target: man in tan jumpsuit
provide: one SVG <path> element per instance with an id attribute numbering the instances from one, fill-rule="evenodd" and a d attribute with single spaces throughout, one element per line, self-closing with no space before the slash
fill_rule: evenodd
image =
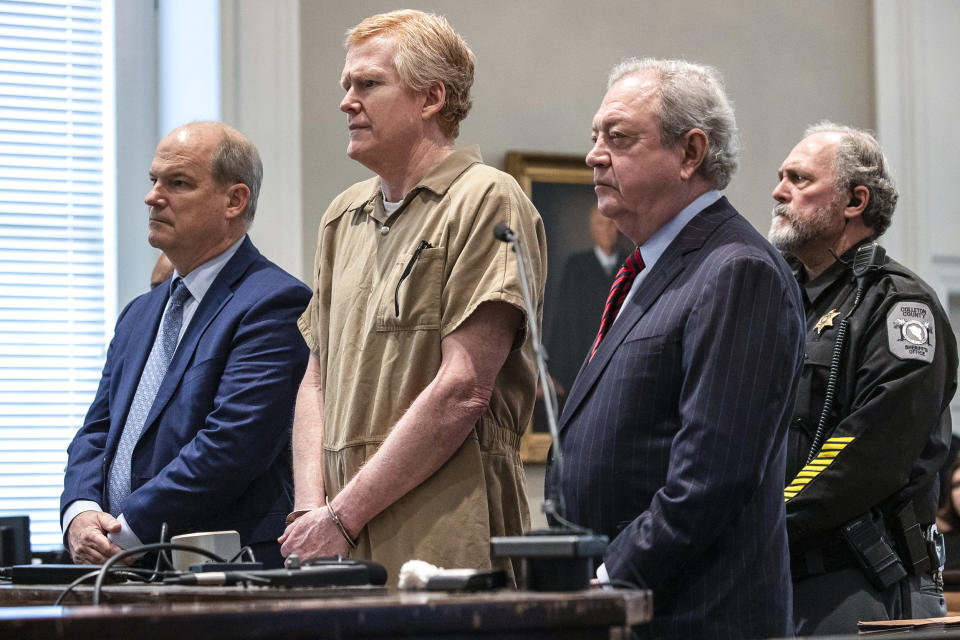
<path id="1" fill-rule="evenodd" d="M 319 226 L 313 298 L 299 324 L 312 355 L 297 400 L 293 438 L 295 507 L 281 540 L 283 555 L 295 553 L 302 558 L 349 553 L 383 563 L 392 582 L 405 560 L 418 559 L 448 568 L 502 568 L 512 572 L 511 564 L 490 558 L 489 537 L 520 534 L 530 523 L 518 451 L 520 436 L 532 413 L 536 379 L 533 351 L 528 339 L 516 257 L 492 235 L 497 222 L 510 226 L 527 246 L 539 324 L 546 267 L 545 236 L 539 215 L 513 179 L 483 164 L 477 148 L 453 150 L 460 123 L 469 110 L 474 54 L 442 17 L 415 11 L 397 11 L 368 18 L 348 33 L 341 108 L 348 116 L 348 155 L 378 175 L 344 191 L 327 209 Z"/>

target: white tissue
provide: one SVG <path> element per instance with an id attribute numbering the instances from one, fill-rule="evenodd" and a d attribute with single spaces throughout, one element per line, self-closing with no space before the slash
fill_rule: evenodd
<path id="1" fill-rule="evenodd" d="M 439 573 L 443 569 L 421 560 L 409 560 L 402 565 L 399 575 L 398 585 L 401 590 L 417 590 L 425 588 L 428 580 L 433 576 Z"/>

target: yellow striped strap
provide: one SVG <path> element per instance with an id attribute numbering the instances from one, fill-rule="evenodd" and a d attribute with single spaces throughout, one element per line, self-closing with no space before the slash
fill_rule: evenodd
<path id="1" fill-rule="evenodd" d="M 825 442 L 815 458 L 801 469 L 793 480 L 784 490 L 785 502 L 793 498 L 801 492 L 804 487 L 829 467 L 844 448 L 854 441 L 854 437 L 831 437 Z"/>

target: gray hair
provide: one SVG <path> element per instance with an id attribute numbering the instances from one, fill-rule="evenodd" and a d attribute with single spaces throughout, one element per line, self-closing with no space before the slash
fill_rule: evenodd
<path id="1" fill-rule="evenodd" d="M 725 92 L 721 75 L 715 68 L 682 60 L 666 60 L 651 58 L 628 58 L 612 68 L 608 78 L 608 88 L 626 76 L 647 71 L 654 71 L 659 78 L 659 101 L 658 110 L 661 144 L 666 147 L 676 145 L 686 133 L 695 128 L 703 130 L 708 138 L 707 154 L 699 170 L 718 191 L 724 189 L 729 183 L 738 166 L 739 142 L 733 108 Z"/>
<path id="2" fill-rule="evenodd" d="M 211 167 L 212 177 L 219 187 L 225 188 L 239 183 L 247 186 L 251 190 L 243 213 L 243 217 L 249 227 L 254 218 L 263 175 L 263 166 L 257 149 L 247 138 L 233 128 L 222 126 L 223 136 L 213 152 Z"/>
<path id="3" fill-rule="evenodd" d="M 889 171 L 888 163 L 878 142 L 872 133 L 865 130 L 838 124 L 825 120 L 807 128 L 803 138 L 822 133 L 839 133 L 841 137 L 833 162 L 835 177 L 835 187 L 839 195 L 850 192 L 857 186 L 864 186 L 869 190 L 870 196 L 862 215 L 863 223 L 874 231 L 874 237 L 879 237 L 889 228 L 899 196 Z"/>

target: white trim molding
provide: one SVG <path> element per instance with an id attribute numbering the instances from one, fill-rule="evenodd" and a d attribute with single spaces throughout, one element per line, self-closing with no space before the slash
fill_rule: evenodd
<path id="1" fill-rule="evenodd" d="M 955 110 L 960 98 L 960 72 L 955 62 L 960 56 L 960 45 L 955 35 L 960 28 L 960 4 L 953 0 L 919 0 L 915 2 L 896 0 L 874 0 L 874 36 L 877 119 L 878 136 L 888 158 L 901 197 L 891 227 L 883 241 L 891 255 L 929 281 L 936 280 L 934 256 L 960 257 L 960 200 L 956 196 L 957 177 L 960 173 L 960 136 L 957 132 Z"/>
<path id="2" fill-rule="evenodd" d="M 953 0 L 874 0 L 874 37 L 878 136 L 888 158 L 900 195 L 892 226 L 883 240 L 893 258 L 914 270 L 934 288 L 943 305 L 954 320 L 960 315 L 960 308 L 951 308 L 951 296 L 955 302 L 960 296 L 960 200 L 957 196 L 957 177 L 960 173 L 960 138 L 956 126 L 956 104 L 960 103 L 960 70 L 955 63 L 960 57 L 960 41 L 955 37 L 960 28 L 960 4 Z M 955 397 L 951 407 L 955 432 L 960 433 L 960 398 Z"/>
<path id="3" fill-rule="evenodd" d="M 953 324 L 954 333 L 960 341 L 960 334 L 957 333 L 960 328 L 960 303 L 960 256 L 934 256 L 931 260 L 933 267 L 934 279 L 929 283 L 933 287 Z M 960 395 L 955 395 L 951 403 L 951 412 L 954 432 L 960 434 Z"/>
<path id="4" fill-rule="evenodd" d="M 300 62 L 300 0 L 221 0 L 222 119 L 249 137 L 259 149 L 264 166 L 264 180 L 251 237 L 262 253 L 292 274 L 304 280 L 302 255 L 303 211 L 301 155 Z"/>

